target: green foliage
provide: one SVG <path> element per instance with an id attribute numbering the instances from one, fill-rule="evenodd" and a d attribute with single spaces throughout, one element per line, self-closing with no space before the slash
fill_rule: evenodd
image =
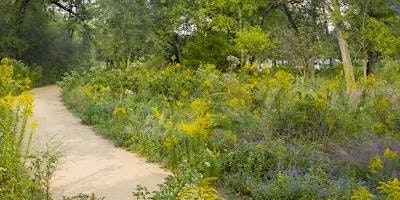
<path id="1" fill-rule="evenodd" d="M 183 55 L 185 59 L 184 64 L 188 66 L 198 66 L 202 64 L 217 64 L 217 66 L 226 66 L 226 57 L 232 54 L 232 45 L 228 43 L 226 35 L 218 32 L 211 32 L 204 35 L 199 33 L 195 35 L 188 39 L 186 46 L 186 50 Z"/>
<path id="2" fill-rule="evenodd" d="M 269 47 L 272 46 L 271 42 L 267 33 L 263 32 L 261 28 L 260 27 L 256 27 L 252 28 L 246 28 L 237 32 L 235 43 L 236 43 L 235 48 L 239 53 L 243 52 L 247 54 L 256 55 L 264 51 Z"/>
<path id="3" fill-rule="evenodd" d="M 32 164 L 35 169 L 31 172 L 35 172 L 35 179 L 33 180 L 30 178 L 24 166 L 27 160 L 29 153 L 29 142 L 25 147 L 22 143 L 25 137 L 31 137 L 37 125 L 33 121 L 27 131 L 27 123 L 28 119 L 32 114 L 33 98 L 32 94 L 26 92 L 31 82 L 27 76 L 29 72 L 21 63 L 7 59 L 2 59 L 0 66 L 0 70 L 2 74 L 0 81 L 0 168 L 0 199 L 9 200 L 17 200 L 22 199 L 37 200 L 50 199 L 49 193 L 44 189 L 49 187 L 48 181 L 52 171 L 45 170 L 40 171 L 36 170 L 42 165 L 37 158 Z M 41 175 L 45 172 L 47 173 L 46 178 Z"/>
<path id="4" fill-rule="evenodd" d="M 399 84 L 389 83 L 378 76 L 372 76 L 359 80 L 355 86 L 361 92 L 355 103 L 349 100 L 341 73 L 319 77 L 309 82 L 302 82 L 295 73 L 281 69 L 274 72 L 264 71 L 257 71 L 255 66 L 249 64 L 236 72 L 221 72 L 213 65 L 203 65 L 196 69 L 190 69 L 178 64 L 161 68 L 139 67 L 121 70 L 109 69 L 95 69 L 81 73 L 71 72 L 61 83 L 63 98 L 68 105 L 80 114 L 83 120 L 95 126 L 100 132 L 120 145 L 145 155 L 152 161 L 160 161 L 176 172 L 176 176 L 169 178 L 158 194 L 160 199 L 176 198 L 179 194 L 192 195 L 200 195 L 201 191 L 214 191 L 200 182 L 213 177 L 218 178 L 217 184 L 236 194 L 256 199 L 349 199 L 356 182 L 367 181 L 372 185 L 391 177 L 397 166 L 390 168 L 391 164 L 382 163 L 388 167 L 383 178 L 370 179 L 364 174 L 368 173 L 369 161 L 361 163 L 349 162 L 345 152 L 336 157 L 336 146 L 331 150 L 333 144 L 346 147 L 350 153 L 357 147 L 350 145 L 359 138 L 370 136 L 385 138 L 389 141 L 398 138 L 399 116 L 398 108 L 391 100 Z M 135 196 L 142 200 L 148 193 L 140 187 Z"/>
<path id="5" fill-rule="evenodd" d="M 31 70 L 36 72 L 37 79 L 31 79 L 38 85 L 42 85 L 54 83 L 67 71 L 72 68 L 81 67 L 85 67 L 90 61 L 89 28 L 83 24 L 78 23 L 70 17 L 64 17 L 64 14 L 57 12 L 50 8 L 50 1 L 43 1 L 33 0 L 21 2 L 22 1 L 7 1 L 1 1 L 1 10 L 2 15 L 0 21 L 1 26 L 0 31 L 0 58 L 7 57 L 17 58 L 30 66 Z M 76 5 L 76 12 L 80 11 L 80 5 Z"/>

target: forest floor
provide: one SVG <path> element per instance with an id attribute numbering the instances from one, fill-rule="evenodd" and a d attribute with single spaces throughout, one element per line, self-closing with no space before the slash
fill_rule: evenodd
<path id="1" fill-rule="evenodd" d="M 51 183 L 51 192 L 56 200 L 60 199 L 64 196 L 76 195 L 80 193 L 94 193 L 98 196 L 103 196 L 111 200 L 124 200 L 133 199 L 132 193 L 139 184 L 147 187 L 151 191 L 158 190 L 158 184 L 163 183 L 164 178 L 171 173 L 163 169 L 158 165 L 146 162 L 144 158 L 127 151 L 114 146 L 112 143 L 98 135 L 89 127 L 81 123 L 79 119 L 72 114 L 63 104 L 60 99 L 59 89 L 55 86 L 49 86 L 40 88 L 34 90 L 35 96 L 34 119 L 38 121 L 39 127 L 34 134 L 32 146 L 33 151 L 42 151 L 48 149 L 53 152 L 60 152 L 59 162 Z"/>

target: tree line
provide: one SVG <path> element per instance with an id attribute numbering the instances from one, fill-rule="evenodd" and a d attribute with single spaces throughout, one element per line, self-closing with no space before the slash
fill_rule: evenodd
<path id="1" fill-rule="evenodd" d="M 400 0 L 227 0 L 58 0 L 1 0 L 0 5 L 1 16 L 0 21 L 0 57 L 10 56 L 23 60 L 30 64 L 56 68 L 87 64 L 97 60 L 105 60 L 112 65 L 128 66 L 137 61 L 145 61 L 154 65 L 161 65 L 172 62 L 194 67 L 206 63 L 216 64 L 220 69 L 225 70 L 230 66 L 229 55 L 239 59 L 239 65 L 243 66 L 247 63 L 260 63 L 268 59 L 274 64 L 279 60 L 291 66 L 303 65 L 305 78 L 312 79 L 315 74 L 315 62 L 323 60 L 333 65 L 335 60 L 342 62 L 344 74 L 349 88 L 354 82 L 354 66 L 361 66 L 365 75 L 373 74 L 376 66 L 380 63 L 399 59 L 400 45 Z"/>

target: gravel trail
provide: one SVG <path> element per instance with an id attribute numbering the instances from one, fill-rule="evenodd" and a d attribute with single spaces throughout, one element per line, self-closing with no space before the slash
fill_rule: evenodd
<path id="1" fill-rule="evenodd" d="M 34 90 L 35 95 L 34 118 L 39 122 L 39 127 L 36 131 L 33 137 L 32 147 L 33 151 L 43 150 L 48 149 L 61 152 L 60 161 L 51 183 L 51 192 L 56 200 L 60 199 L 64 196 L 75 195 L 81 193 L 94 193 L 99 196 L 105 196 L 107 200 L 133 200 L 132 193 L 138 184 L 146 186 L 152 191 L 157 190 L 159 184 L 163 183 L 165 177 L 170 173 L 156 164 L 147 163 L 145 159 L 123 149 L 117 148 L 109 141 L 96 134 L 90 127 L 82 124 L 78 118 L 68 111 L 61 101 L 59 95 L 59 89 L 55 86 L 48 86 L 40 88 Z"/>

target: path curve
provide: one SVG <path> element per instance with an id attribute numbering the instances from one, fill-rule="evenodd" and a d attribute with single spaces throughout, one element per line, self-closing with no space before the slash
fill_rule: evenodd
<path id="1" fill-rule="evenodd" d="M 60 100 L 59 89 L 55 86 L 49 86 L 40 88 L 34 90 L 35 95 L 34 118 L 39 122 L 39 127 L 34 135 L 32 148 L 35 150 L 42 150 L 48 148 L 57 150 L 62 152 L 61 160 L 55 173 L 51 185 L 51 191 L 56 200 L 60 199 L 64 196 L 76 195 L 80 193 L 94 193 L 100 196 L 105 196 L 107 200 L 133 200 L 132 193 L 138 184 L 146 186 L 152 191 L 157 190 L 159 184 L 163 183 L 164 179 L 169 173 L 155 164 L 148 163 L 145 159 L 138 156 L 125 150 L 115 147 L 112 143 L 98 135 L 89 127 L 81 124 L 80 120 L 73 116 L 66 108 Z"/>

